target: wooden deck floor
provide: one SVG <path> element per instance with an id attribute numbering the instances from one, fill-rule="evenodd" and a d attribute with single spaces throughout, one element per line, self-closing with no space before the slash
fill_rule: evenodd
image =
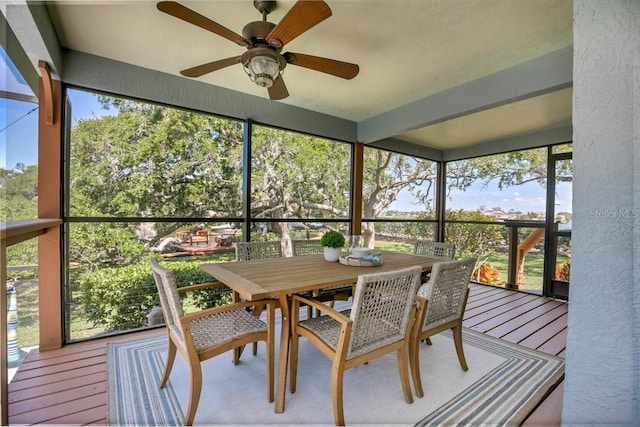
<path id="1" fill-rule="evenodd" d="M 31 351 L 9 385 L 9 424 L 25 424 L 105 425 L 107 409 L 106 359 L 108 342 L 136 340 L 165 334 L 163 328 L 148 331 L 69 345 L 61 349 L 45 352 Z M 532 348 L 564 357 L 565 349 L 568 305 L 563 302 L 517 292 L 480 285 L 472 285 L 464 322 L 465 326 L 478 331 Z M 560 425 L 562 400 L 562 383 L 529 417 L 523 425 Z"/>

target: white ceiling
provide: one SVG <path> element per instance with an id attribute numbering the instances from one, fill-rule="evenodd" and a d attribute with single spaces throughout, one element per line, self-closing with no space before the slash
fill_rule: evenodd
<path id="1" fill-rule="evenodd" d="M 286 45 L 283 52 L 291 51 L 356 63 L 360 66 L 360 74 L 350 81 L 292 65 L 285 67 L 284 77 L 290 96 L 280 102 L 358 122 L 395 109 L 437 93 L 486 76 L 571 45 L 573 41 L 572 32 L 573 4 L 570 0 L 327 0 L 333 15 Z M 211 61 L 240 55 L 244 48 L 205 30 L 158 11 L 154 1 L 61 1 L 48 3 L 48 8 L 61 45 L 67 48 L 179 76 L 180 70 Z M 522 100 L 395 135 L 401 139 L 439 149 L 458 148 L 486 141 L 571 123 L 571 88 Z M 219 0 L 215 1 L 180 1 L 184 5 L 238 33 L 248 22 L 262 19 L 250 0 Z M 249 81 L 241 65 L 237 64 L 201 77 L 198 81 L 266 98 L 267 92 Z M 294 0 L 281 0 L 267 19 L 276 24 L 293 4 Z"/>

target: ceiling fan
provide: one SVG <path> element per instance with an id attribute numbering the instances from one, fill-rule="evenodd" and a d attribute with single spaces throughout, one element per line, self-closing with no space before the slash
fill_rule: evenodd
<path id="1" fill-rule="evenodd" d="M 183 75 L 189 77 L 199 77 L 208 73 L 239 63 L 243 65 L 245 71 L 253 82 L 268 89 L 270 99 L 277 100 L 286 98 L 289 94 L 282 77 L 282 72 L 287 64 L 303 67 L 347 79 L 353 79 L 359 72 L 359 65 L 331 59 L 292 52 L 281 53 L 283 47 L 297 37 L 332 15 L 330 8 L 323 0 L 298 0 L 277 25 L 266 20 L 267 15 L 276 8 L 276 1 L 253 1 L 255 7 L 262 15 L 262 21 L 249 22 L 243 29 L 241 35 L 174 1 L 161 1 L 156 5 L 160 11 L 202 28 L 227 39 L 247 49 L 242 55 L 214 61 L 179 71 Z"/>

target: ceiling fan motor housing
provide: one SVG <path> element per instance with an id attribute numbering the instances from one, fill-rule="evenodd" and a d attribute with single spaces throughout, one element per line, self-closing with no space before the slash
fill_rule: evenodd
<path id="1" fill-rule="evenodd" d="M 251 46 L 257 44 L 261 42 L 265 44 L 269 44 L 265 40 L 267 36 L 276 25 L 273 23 L 265 21 L 255 21 L 251 22 L 244 26 L 242 33 L 243 37 L 250 42 Z"/>

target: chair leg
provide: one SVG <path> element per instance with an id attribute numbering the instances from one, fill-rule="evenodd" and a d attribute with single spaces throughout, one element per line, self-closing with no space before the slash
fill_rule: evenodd
<path id="1" fill-rule="evenodd" d="M 242 346 L 233 349 L 233 357 L 232 361 L 234 365 L 237 365 L 239 363 L 240 357 L 244 348 L 244 346 Z"/>
<path id="2" fill-rule="evenodd" d="M 263 312 L 265 307 L 264 305 L 259 305 L 261 306 L 256 306 L 252 314 L 257 318 L 259 318 L 262 313 Z M 252 353 L 255 357 L 257 355 L 258 343 L 257 341 L 253 343 L 253 346 Z M 240 356 L 242 352 L 242 350 L 241 349 L 240 352 Z"/>
<path id="3" fill-rule="evenodd" d="M 462 326 L 461 324 L 453 328 L 453 335 L 455 346 L 456 351 L 461 367 L 463 371 L 468 371 L 468 367 L 466 361 L 463 348 L 462 337 Z"/>
<path id="4" fill-rule="evenodd" d="M 340 426 L 344 426 L 345 424 L 344 418 L 343 397 L 343 384 L 344 370 L 341 368 L 337 368 L 333 365 L 332 369 L 331 380 L 331 391 L 335 425 Z"/>
<path id="5" fill-rule="evenodd" d="M 299 336 L 296 332 L 295 325 L 292 329 L 292 334 L 290 344 L 289 357 L 290 369 L 289 367 L 290 383 L 290 392 L 295 393 L 297 386 L 297 371 L 298 363 L 299 341 Z"/>
<path id="6" fill-rule="evenodd" d="M 413 402 L 413 398 L 412 393 L 410 388 L 408 370 L 408 357 L 406 345 L 397 350 L 398 365 L 399 373 L 401 384 L 405 399 L 407 403 L 412 404 Z"/>
<path id="7" fill-rule="evenodd" d="M 419 363 L 420 339 L 413 339 L 410 344 L 409 359 L 411 370 L 416 396 L 420 398 L 424 396 L 423 387 L 422 387 Z"/>
<path id="8" fill-rule="evenodd" d="M 175 360 L 176 352 L 177 348 L 174 342 L 170 339 L 168 339 L 168 349 L 166 362 L 164 371 L 163 376 L 160 383 L 160 388 L 164 388 L 168 380 Z"/>
<path id="9" fill-rule="evenodd" d="M 191 426 L 193 422 L 199 402 L 202 386 L 202 372 L 200 362 L 194 364 L 192 359 L 190 366 L 191 375 L 189 401 L 185 417 L 184 425 Z"/>

